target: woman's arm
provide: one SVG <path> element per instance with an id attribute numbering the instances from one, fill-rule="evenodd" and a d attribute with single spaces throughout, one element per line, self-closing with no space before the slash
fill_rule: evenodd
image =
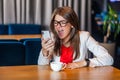
<path id="1" fill-rule="evenodd" d="M 54 52 L 54 41 L 53 41 L 50 39 L 42 39 L 42 44 L 41 42 L 42 46 L 42 50 L 40 52 L 38 60 L 38 64 L 40 65 L 44 65 L 49 64 L 49 63 L 52 58 L 52 56 Z"/>
<path id="2" fill-rule="evenodd" d="M 81 37 L 79 38 L 81 38 L 81 42 L 82 46 L 80 47 L 85 46 L 83 48 L 83 52 L 81 52 L 85 55 L 86 55 L 85 52 L 87 49 L 85 48 L 87 48 L 92 52 L 95 57 L 94 58 L 90 58 L 89 61 L 89 67 L 103 66 L 112 65 L 113 63 L 113 59 L 105 48 L 99 45 L 99 43 L 92 38 L 89 33 L 90 32 L 85 32 L 85 31 L 81 33 Z M 72 63 L 67 64 L 67 68 L 72 68 L 70 69 L 83 67 L 87 66 L 88 63 L 85 59 L 83 60 L 78 61 L 78 60 Z"/>
<path id="3" fill-rule="evenodd" d="M 88 37 L 86 40 L 86 47 L 92 52 L 95 57 L 91 59 L 90 60 L 90 66 L 92 67 L 99 66 L 103 66 L 112 65 L 113 63 L 113 58 L 112 57 L 104 47 L 100 46 L 98 42 L 96 41 L 94 41 L 96 40 L 91 37 L 93 36 L 90 36 L 89 32 L 88 35 L 87 33 Z"/>

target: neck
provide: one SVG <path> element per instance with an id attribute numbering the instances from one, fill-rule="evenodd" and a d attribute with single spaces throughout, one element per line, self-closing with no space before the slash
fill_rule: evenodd
<path id="1" fill-rule="evenodd" d="M 70 46 L 70 42 L 62 42 L 62 43 L 64 46 L 69 47 Z"/>

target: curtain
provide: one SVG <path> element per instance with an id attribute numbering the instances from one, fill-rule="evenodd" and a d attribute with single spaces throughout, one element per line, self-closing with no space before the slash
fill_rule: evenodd
<path id="1" fill-rule="evenodd" d="M 88 24 L 91 24 L 91 18 L 90 20 L 91 16 L 90 17 L 91 13 L 91 3 L 90 5 L 91 1 L 92 0 L 0 0 L 0 24 L 39 24 L 43 26 L 43 29 L 49 29 L 50 19 L 51 19 L 51 15 L 53 11 L 56 7 L 69 6 L 73 8 L 77 14 L 80 21 L 80 26 L 81 30 L 86 30 L 90 31 L 91 26 Z"/>

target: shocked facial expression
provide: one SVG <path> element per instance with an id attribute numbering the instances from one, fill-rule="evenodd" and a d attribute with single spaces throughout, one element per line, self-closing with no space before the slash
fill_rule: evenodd
<path id="1" fill-rule="evenodd" d="M 72 28 L 72 26 L 66 19 L 59 15 L 56 15 L 54 20 L 54 24 L 55 30 L 57 33 L 60 39 L 65 40 L 69 40 L 70 36 L 70 32 Z"/>

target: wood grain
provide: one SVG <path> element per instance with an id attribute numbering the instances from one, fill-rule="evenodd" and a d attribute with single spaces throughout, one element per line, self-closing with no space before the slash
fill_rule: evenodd
<path id="1" fill-rule="evenodd" d="M 92 68 L 86 67 L 81 68 L 77 69 L 66 69 L 59 72 L 55 72 L 51 70 L 49 66 L 42 66 L 34 65 L 31 65 L 27 66 L 8 66 L 0 67 L 0 80 L 119 80 L 120 76 L 120 70 L 111 66 L 101 67 Z"/>
<path id="2" fill-rule="evenodd" d="M 31 34 L 33 35 L 29 34 L 31 35 L 0 35 L 0 39 L 15 39 L 19 40 L 25 38 L 41 38 L 41 34 Z"/>

